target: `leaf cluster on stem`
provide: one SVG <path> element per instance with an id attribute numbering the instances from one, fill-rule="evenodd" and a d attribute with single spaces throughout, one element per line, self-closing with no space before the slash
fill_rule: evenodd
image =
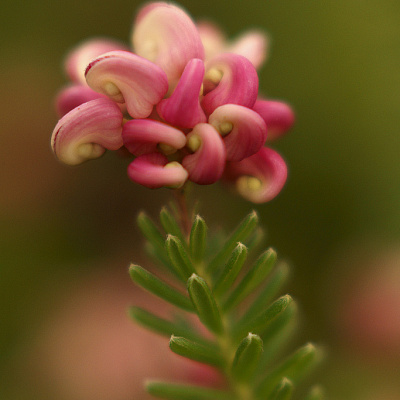
<path id="1" fill-rule="evenodd" d="M 135 284 L 168 302 L 182 311 L 187 323 L 166 319 L 138 307 L 130 307 L 130 316 L 139 324 L 170 339 L 170 348 L 175 354 L 215 367 L 226 379 L 226 386 L 222 388 L 211 388 L 152 381 L 147 383 L 147 390 L 155 397 L 178 400 L 226 399 L 233 400 L 291 400 L 295 388 L 304 377 L 321 359 L 321 350 L 309 342 L 279 362 L 275 361 L 276 356 L 285 345 L 295 327 L 296 307 L 292 297 L 286 294 L 276 299 L 288 277 L 288 266 L 279 261 L 276 252 L 270 248 L 260 254 L 253 262 L 249 262 L 249 254 L 262 242 L 263 233 L 258 224 L 258 216 L 254 211 L 244 218 L 230 235 L 222 238 L 212 234 L 203 218 L 197 215 L 189 219 L 188 215 L 179 218 L 165 206 L 160 213 L 161 230 L 149 216 L 142 212 L 138 217 L 138 225 L 147 240 L 147 249 L 150 255 L 164 266 L 164 272 L 169 274 L 175 281 L 173 285 L 137 265 L 130 265 L 130 275 Z M 313 386 L 304 400 L 323 400 L 323 392 L 319 386 Z M 207 337 L 193 325 L 190 315 L 194 313 L 209 332 Z M 186 212 L 185 206 L 180 203 L 181 211 Z"/>

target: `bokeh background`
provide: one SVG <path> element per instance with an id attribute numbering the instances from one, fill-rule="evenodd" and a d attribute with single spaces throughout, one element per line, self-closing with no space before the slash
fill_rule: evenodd
<path id="1" fill-rule="evenodd" d="M 292 264 L 292 277 L 287 289 L 299 302 L 303 321 L 298 340 L 312 340 L 325 345 L 328 358 L 314 379 L 323 383 L 332 399 L 400 399 L 400 177 L 400 3 L 396 0 L 261 1 L 181 0 L 195 19 L 212 19 L 232 37 L 253 26 L 267 30 L 272 39 L 270 59 L 260 73 L 261 88 L 268 96 L 289 101 L 297 112 L 297 124 L 290 134 L 274 146 L 287 159 L 291 173 L 284 192 L 271 203 L 256 207 L 268 232 L 267 242 Z M 143 262 L 142 242 L 134 222 L 138 211 L 144 208 L 154 216 L 169 197 L 169 190 L 149 191 L 131 183 L 124 172 L 127 162 L 110 153 L 101 159 L 72 169 L 58 163 L 50 152 L 49 138 L 57 119 L 53 105 L 54 94 L 66 81 L 62 71 L 62 60 L 67 51 L 84 38 L 103 35 L 128 42 L 133 16 L 141 2 L 122 0 L 65 0 L 61 2 L 3 0 L 1 7 L 0 42 L 1 55 L 0 104 L 1 109 L 0 152 L 0 398 L 9 400 L 40 399 L 145 399 L 137 390 L 144 376 L 163 376 L 177 362 L 168 360 L 164 342 L 149 346 L 138 344 L 145 335 L 132 326 L 125 315 L 128 304 L 149 302 L 130 284 L 126 269 L 130 261 Z M 233 227 L 253 206 L 216 186 L 196 188 L 193 195 L 202 201 L 202 213 L 212 224 Z"/>

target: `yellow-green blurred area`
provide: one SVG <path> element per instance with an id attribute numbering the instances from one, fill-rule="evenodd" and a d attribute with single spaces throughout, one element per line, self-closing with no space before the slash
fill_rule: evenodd
<path id="1" fill-rule="evenodd" d="M 298 120 L 290 134 L 273 146 L 287 159 L 290 175 L 284 191 L 270 203 L 255 207 L 268 233 L 267 243 L 292 265 L 292 277 L 287 289 L 300 304 L 302 321 L 297 342 L 309 340 L 324 344 L 328 358 L 313 379 L 324 384 L 331 399 L 400 399 L 398 372 L 400 368 L 400 108 L 400 2 L 396 0 L 251 0 L 243 1 L 187 0 L 180 2 L 195 19 L 209 19 L 219 24 L 232 37 L 252 27 L 265 29 L 271 36 L 271 56 L 260 72 L 260 88 L 265 95 L 292 103 Z M 50 150 L 49 139 L 57 119 L 53 104 L 54 94 L 66 82 L 61 63 L 67 51 L 82 40 L 94 36 L 110 37 L 128 42 L 134 13 L 141 3 L 132 1 L 4 1 L 1 6 L 0 43 L 1 52 L 0 217 L 0 398 L 8 400 L 41 399 L 144 399 L 130 387 L 112 395 L 99 385 L 99 377 L 112 388 L 120 388 L 127 382 L 139 385 L 135 365 L 140 371 L 147 355 L 124 352 L 124 345 L 136 340 L 134 327 L 127 335 L 124 324 L 126 307 L 142 295 L 129 281 L 127 267 L 132 260 L 145 265 L 143 243 L 135 224 L 136 213 L 145 208 L 154 217 L 171 195 L 169 190 L 150 191 L 130 182 L 126 175 L 127 160 L 113 154 L 71 169 L 57 162 Z M 212 226 L 233 227 L 253 206 L 218 185 L 194 188 L 193 196 L 201 201 L 200 212 Z M 148 370 L 160 370 L 160 360 L 152 354 Z M 127 364 L 126 354 L 133 360 Z"/>

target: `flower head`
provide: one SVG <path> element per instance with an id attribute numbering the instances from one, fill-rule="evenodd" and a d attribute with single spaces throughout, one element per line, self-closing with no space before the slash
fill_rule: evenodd
<path id="1" fill-rule="evenodd" d="M 203 185 L 210 184 L 222 179 L 233 183 L 239 193 L 249 200 L 258 203 L 268 201 L 277 195 L 285 183 L 287 172 L 285 162 L 275 151 L 264 147 L 266 141 L 279 137 L 291 127 L 294 121 L 293 112 L 287 104 L 260 98 L 257 69 L 267 57 L 268 39 L 262 32 L 254 31 L 246 33 L 233 42 L 227 42 L 223 33 L 211 23 L 202 22 L 197 24 L 180 8 L 169 3 L 155 2 L 144 6 L 137 15 L 131 36 L 132 49 L 118 42 L 104 39 L 94 39 L 85 42 L 69 53 L 65 63 L 66 72 L 72 83 L 57 96 L 56 107 L 61 118 L 53 132 L 52 147 L 57 157 L 64 163 L 75 165 L 100 156 L 107 150 L 117 150 L 124 145 L 134 158 L 128 168 L 128 176 L 135 182 L 151 188 L 167 187 L 178 188 L 190 181 Z"/>

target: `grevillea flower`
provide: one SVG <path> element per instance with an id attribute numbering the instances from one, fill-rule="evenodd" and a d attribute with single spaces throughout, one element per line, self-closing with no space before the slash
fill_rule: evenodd
<path id="1" fill-rule="evenodd" d="M 267 58 L 268 40 L 264 32 L 250 31 L 231 42 L 226 41 L 224 34 L 213 24 L 202 22 L 196 25 L 182 9 L 169 3 L 155 2 L 145 6 L 138 13 L 131 34 L 132 53 L 129 47 L 116 41 L 101 39 L 88 40 L 70 52 L 66 59 L 65 70 L 71 82 L 57 97 L 56 108 L 61 118 L 54 130 L 51 143 L 56 156 L 64 163 L 75 165 L 100 156 L 107 150 L 117 150 L 123 146 L 135 157 L 128 168 L 128 176 L 135 182 L 150 188 L 170 187 L 179 188 L 189 181 L 202 185 L 211 184 L 221 179 L 231 183 L 244 198 L 257 203 L 269 201 L 279 193 L 285 182 L 287 174 L 286 164 L 278 153 L 263 146 L 266 142 L 279 137 L 291 128 L 295 116 L 287 104 L 260 97 L 257 70 Z"/>

